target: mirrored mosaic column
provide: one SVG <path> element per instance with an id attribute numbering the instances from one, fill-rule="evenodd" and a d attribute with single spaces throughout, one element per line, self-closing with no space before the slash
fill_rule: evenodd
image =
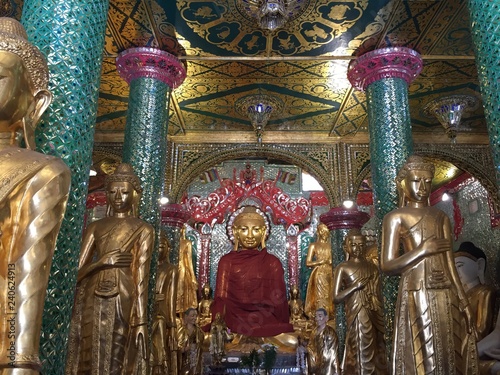
<path id="1" fill-rule="evenodd" d="M 359 211 L 355 208 L 349 209 L 342 207 L 336 207 L 331 209 L 326 213 L 320 215 L 320 222 L 326 225 L 330 231 L 332 251 L 332 258 L 334 270 L 338 264 L 345 261 L 344 242 L 345 238 L 349 230 L 355 228 L 360 229 L 370 218 L 369 214 Z M 343 358 L 344 347 L 346 331 L 346 326 L 344 302 L 335 306 L 336 318 L 336 329 L 339 341 L 339 357 Z"/>
<path id="2" fill-rule="evenodd" d="M 376 215 L 381 221 L 385 214 L 396 208 L 398 200 L 395 178 L 399 169 L 413 152 L 413 146 L 408 98 L 408 87 L 421 71 L 424 63 L 416 51 L 402 47 L 390 47 L 372 51 L 360 56 L 349 65 L 348 78 L 354 88 L 366 92 L 369 132 L 370 160 L 373 185 L 373 198 Z M 399 282 L 399 277 L 382 277 L 386 325 L 386 339 L 388 348 L 391 347 L 394 314 Z"/>
<path id="3" fill-rule="evenodd" d="M 107 0 L 24 0 L 21 22 L 26 29 L 30 41 L 38 46 L 47 59 L 50 73 L 49 89 L 53 95 L 53 101 L 43 119 L 36 134 L 36 142 L 40 152 L 60 157 L 70 167 L 72 175 L 71 188 L 65 216 L 59 234 L 52 264 L 43 317 L 41 343 L 41 355 L 45 373 L 55 375 L 64 373 L 67 339 L 72 312 L 73 300 L 88 186 L 89 172 L 92 160 L 93 143 L 104 40 L 109 4 Z"/>
<path id="4" fill-rule="evenodd" d="M 182 63 L 174 56 L 164 51 L 155 48 L 139 47 L 123 51 L 118 57 L 116 63 L 119 74 L 130 86 L 129 99 L 123 149 L 123 161 L 132 165 L 141 182 L 143 190 L 139 210 L 140 217 L 151 224 L 155 229 L 157 239 L 161 226 L 160 201 L 164 189 L 169 102 L 171 90 L 179 86 L 184 80 L 186 76 L 186 71 Z M 158 251 L 157 240 L 151 261 L 149 284 L 149 310 L 151 314 L 154 303 L 154 291 L 156 280 L 156 270 Z"/>
<path id="5" fill-rule="evenodd" d="M 472 37 L 475 49 L 476 64 L 477 68 L 489 138 L 496 174 L 497 186 L 500 186 L 500 77 L 500 67 L 498 60 L 500 53 L 500 0 L 469 0 L 468 4 L 470 15 Z"/>

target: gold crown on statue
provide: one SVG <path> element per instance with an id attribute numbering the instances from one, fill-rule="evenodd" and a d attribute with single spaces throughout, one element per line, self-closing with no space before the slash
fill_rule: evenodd
<path id="1" fill-rule="evenodd" d="M 395 181 L 400 182 L 407 176 L 408 171 L 417 169 L 422 170 L 430 171 L 434 176 L 435 169 L 434 164 L 430 162 L 425 161 L 421 156 L 415 155 L 411 155 L 407 160 L 399 171 Z"/>
<path id="2" fill-rule="evenodd" d="M 126 163 L 122 163 L 117 166 L 114 173 L 110 175 L 107 175 L 105 182 L 106 190 L 107 190 L 110 183 L 115 182 L 123 182 L 123 181 L 131 183 L 136 191 L 141 194 L 142 190 L 140 181 L 136 174 L 135 174 L 131 165 Z"/>
<path id="3" fill-rule="evenodd" d="M 48 89 L 49 74 L 46 61 L 39 49 L 28 41 L 26 32 L 22 24 L 13 18 L 7 17 L 0 17 L 0 50 L 7 51 L 15 54 L 20 57 L 30 74 L 34 86 L 36 90 Z"/>

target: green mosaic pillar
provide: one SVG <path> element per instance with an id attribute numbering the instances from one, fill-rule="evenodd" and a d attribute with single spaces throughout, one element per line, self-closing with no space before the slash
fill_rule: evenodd
<path id="1" fill-rule="evenodd" d="M 390 47 L 369 52 L 359 57 L 350 64 L 347 77 L 356 89 L 366 92 L 370 142 L 369 140 L 371 170 L 373 185 L 373 197 L 376 216 L 381 220 L 389 212 L 397 207 L 398 197 L 395 180 L 398 171 L 413 151 L 413 146 L 408 98 L 408 87 L 421 71 L 423 66 L 423 61 L 418 53 L 410 49 L 402 47 Z M 399 281 L 399 277 L 382 277 L 386 325 L 386 341 L 388 349 L 392 347 L 393 322 Z"/>
<path id="2" fill-rule="evenodd" d="M 168 110 L 171 90 L 175 88 L 182 83 L 186 75 L 186 71 L 183 65 L 175 56 L 158 49 L 146 47 L 138 47 L 123 51 L 118 57 L 116 63 L 119 74 L 130 86 L 129 99 L 123 151 L 123 161 L 131 164 L 140 180 L 143 191 L 139 209 L 140 218 L 152 224 L 158 236 L 161 227 L 160 206 L 159 200 L 163 194 L 165 175 L 166 152 L 168 121 Z M 153 308 L 158 248 L 156 243 L 151 262 L 149 286 L 149 312 Z"/>
<path id="3" fill-rule="evenodd" d="M 360 228 L 368 221 L 370 217 L 367 213 L 359 211 L 354 208 L 348 209 L 344 207 L 335 207 L 320 216 L 320 221 L 326 225 L 330 231 L 330 235 L 332 248 L 332 259 L 334 268 L 345 260 L 344 241 L 349 229 Z M 339 342 L 339 358 L 343 358 L 344 353 L 346 329 L 346 325 L 344 303 L 335 305 L 336 319 L 336 330 Z"/>
<path id="4" fill-rule="evenodd" d="M 483 104 L 489 136 L 490 146 L 492 152 L 494 167 L 495 165 L 497 186 L 500 186 L 500 76 L 500 66 L 497 59 L 500 55 L 500 0 L 469 0 L 468 4 L 470 15 L 472 37 L 475 48 L 476 63 L 481 90 Z"/>
<path id="5" fill-rule="evenodd" d="M 45 373 L 55 375 L 64 373 L 67 340 L 71 318 L 82 230 L 83 226 L 89 174 L 91 163 L 103 48 L 108 9 L 108 0 L 24 0 L 21 22 L 26 29 L 30 41 L 38 46 L 47 59 L 50 77 L 49 88 L 54 98 L 35 136 L 39 151 L 60 157 L 71 168 L 72 182 L 66 213 L 59 234 L 51 269 L 43 318 L 40 353 Z"/>

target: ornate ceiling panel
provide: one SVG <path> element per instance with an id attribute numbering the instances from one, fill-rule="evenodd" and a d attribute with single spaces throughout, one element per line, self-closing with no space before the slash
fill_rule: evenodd
<path id="1" fill-rule="evenodd" d="M 425 115 L 422 108 L 430 101 L 443 96 L 465 94 L 480 97 L 469 26 L 467 2 L 460 0 L 371 0 L 349 1 L 327 0 L 304 0 L 283 27 L 273 31 L 263 30 L 247 11 L 255 10 L 256 0 L 215 0 L 211 1 L 189 0 L 110 0 L 96 131 L 96 138 L 107 135 L 106 141 L 121 140 L 126 121 L 128 86 L 117 74 L 115 60 L 118 53 L 135 46 L 152 46 L 173 53 L 185 62 L 187 70 L 186 81 L 173 92 L 170 108 L 169 136 L 196 137 L 198 141 L 207 135 L 207 140 L 225 134 L 252 133 L 249 118 L 235 109 L 235 102 L 242 97 L 254 94 L 275 95 L 283 104 L 281 112 L 272 114 L 264 134 L 275 134 L 274 139 L 287 139 L 286 132 L 320 135 L 325 139 L 355 142 L 357 136 L 367 138 L 367 126 L 365 94 L 352 89 L 345 75 L 349 62 L 357 56 L 376 48 L 391 46 L 403 46 L 415 49 L 424 58 L 424 70 L 409 88 L 409 103 L 414 134 L 430 134 L 446 142 L 444 131 L 436 119 Z M 462 132 L 487 139 L 483 109 L 480 104 L 475 111 L 464 115 Z M 5 15 L 21 18 L 22 0 L 9 0 L 0 11 Z M 311 137 L 311 143 L 318 139 Z"/>

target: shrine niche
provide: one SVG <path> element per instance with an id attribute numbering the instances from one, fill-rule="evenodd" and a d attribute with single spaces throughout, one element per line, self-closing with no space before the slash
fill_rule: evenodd
<path id="1" fill-rule="evenodd" d="M 299 245 L 301 233 L 310 226 L 313 216 L 313 207 L 311 197 L 301 191 L 299 169 L 294 166 L 272 166 L 263 161 L 254 161 L 250 162 L 228 162 L 217 168 L 211 168 L 200 175 L 198 181 L 194 181 L 182 202 L 191 216 L 190 225 L 196 229 L 199 247 L 196 252 L 196 265 L 199 285 L 209 284 L 215 285 L 215 276 L 219 259 L 233 248 L 228 238 L 225 224 L 229 215 L 243 205 L 257 206 L 269 216 L 272 227 L 268 245 L 269 252 L 278 257 L 283 265 L 287 286 L 300 284 L 300 260 L 303 256 Z M 323 210 L 327 210 L 329 206 L 324 206 Z M 312 236 L 306 232 L 307 237 Z"/>

